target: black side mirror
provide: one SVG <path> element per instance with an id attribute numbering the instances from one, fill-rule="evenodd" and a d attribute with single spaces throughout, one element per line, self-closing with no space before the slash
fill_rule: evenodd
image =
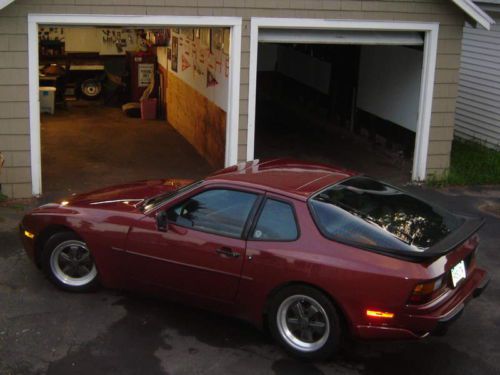
<path id="1" fill-rule="evenodd" d="M 165 232 L 169 231 L 168 230 L 168 221 L 167 212 L 165 211 L 161 211 L 156 214 L 156 219 L 157 227 L 158 231 Z"/>

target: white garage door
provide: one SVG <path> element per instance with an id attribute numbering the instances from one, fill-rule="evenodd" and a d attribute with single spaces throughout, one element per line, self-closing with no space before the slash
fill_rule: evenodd
<path id="1" fill-rule="evenodd" d="M 417 32 L 395 32 L 373 31 L 343 30 L 323 30 L 266 28 L 259 31 L 259 42 L 270 43 L 292 43 L 323 44 L 346 44 L 369 45 L 424 45 L 424 38 L 422 34 Z"/>

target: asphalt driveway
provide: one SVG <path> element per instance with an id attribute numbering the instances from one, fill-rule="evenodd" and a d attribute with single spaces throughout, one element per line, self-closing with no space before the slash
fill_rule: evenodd
<path id="1" fill-rule="evenodd" d="M 484 215 L 488 219 L 480 234 L 482 239 L 478 262 L 488 269 L 493 280 L 483 295 L 468 305 L 462 317 L 450 329 L 446 336 L 411 342 L 351 342 L 337 357 L 327 362 L 307 363 L 294 360 L 272 343 L 268 336 L 243 322 L 196 309 L 152 298 L 115 291 L 103 290 L 90 294 L 70 294 L 55 289 L 31 263 L 24 254 L 17 236 L 16 225 L 22 214 L 22 208 L 0 208 L 0 374 L 218 374 L 371 374 L 480 374 L 500 374 L 500 289 L 497 282 L 500 278 L 500 189 L 452 189 L 438 191 L 414 187 L 415 192 L 452 210 Z"/>

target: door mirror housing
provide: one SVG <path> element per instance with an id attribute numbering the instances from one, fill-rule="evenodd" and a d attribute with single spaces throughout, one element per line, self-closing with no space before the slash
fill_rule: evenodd
<path id="1" fill-rule="evenodd" d="M 165 211 L 161 211 L 156 214 L 156 219 L 157 227 L 158 231 L 165 232 L 169 231 L 168 230 L 168 221 L 167 212 Z"/>

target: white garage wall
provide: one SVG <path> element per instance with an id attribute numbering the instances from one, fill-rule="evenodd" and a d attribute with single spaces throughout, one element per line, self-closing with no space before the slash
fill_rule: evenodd
<path id="1" fill-rule="evenodd" d="M 224 54 L 223 50 L 216 50 L 212 53 L 209 46 L 203 46 L 200 39 L 196 38 L 192 41 L 182 34 L 172 33 L 173 37 L 177 38 L 178 42 L 177 71 L 172 70 L 172 61 L 169 61 L 169 71 L 174 74 L 220 108 L 227 112 L 228 96 L 229 55 Z M 209 73 L 218 83 L 209 85 Z"/>
<path id="2" fill-rule="evenodd" d="M 99 53 L 102 55 L 123 55 L 128 51 L 134 51 L 138 50 L 137 30 L 122 28 L 108 28 L 86 27 L 49 27 L 45 26 L 40 28 L 40 32 L 48 32 L 51 40 L 58 39 L 65 42 L 65 52 L 92 53 L 90 52 Z M 120 39 L 125 40 L 126 44 L 120 51 L 112 40 L 106 41 L 104 37 L 108 32 L 112 34 L 120 35 Z"/>
<path id="3" fill-rule="evenodd" d="M 312 56 L 302 53 L 284 45 L 279 45 L 277 53 L 278 51 L 277 71 L 284 75 L 296 80 L 325 94 L 329 93 L 330 74 L 331 70 L 331 64 L 320 60 Z"/>
<path id="4" fill-rule="evenodd" d="M 417 128 L 419 101 L 423 58 L 423 52 L 417 49 L 398 46 L 362 46 L 361 50 L 357 104 L 358 108 L 399 125 L 415 132 Z"/>
<path id="5" fill-rule="evenodd" d="M 295 50 L 286 44 L 264 43 L 259 43 L 258 64 L 258 71 L 275 71 L 317 90 L 325 94 L 329 94 L 329 88 L 331 69 L 331 64 L 320 60 L 314 57 Z"/>
<path id="6" fill-rule="evenodd" d="M 98 32 L 97 28 L 91 27 L 77 27 L 73 28 L 67 27 L 69 28 L 64 28 L 65 40 L 65 48 L 67 52 L 100 52 L 100 43 L 98 39 Z"/>

